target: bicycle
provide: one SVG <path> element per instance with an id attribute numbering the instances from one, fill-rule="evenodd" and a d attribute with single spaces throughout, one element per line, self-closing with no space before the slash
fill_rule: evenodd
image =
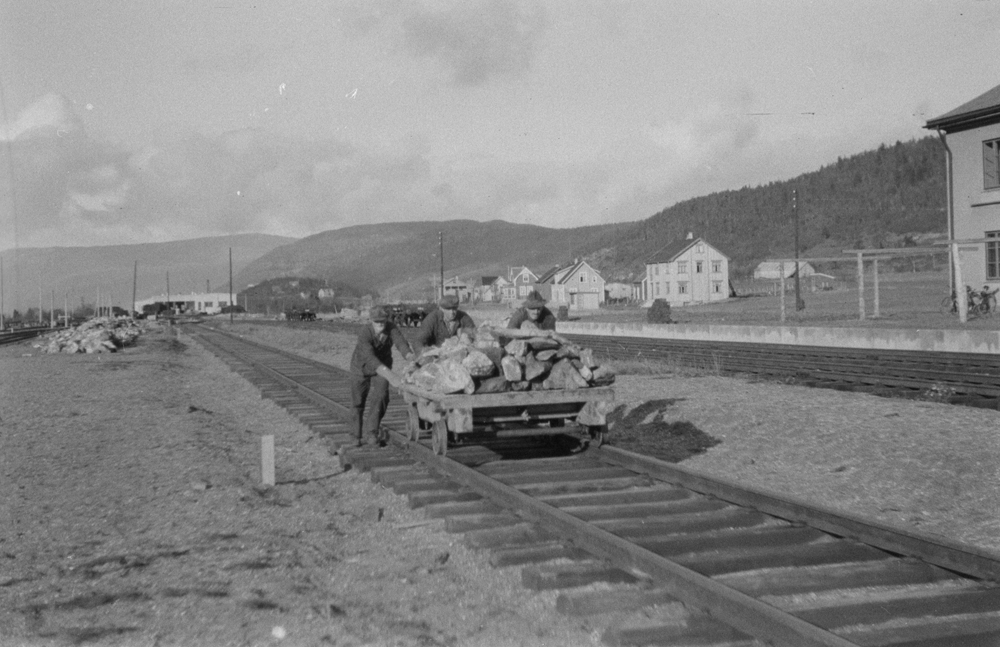
<path id="1" fill-rule="evenodd" d="M 970 286 L 966 286 L 966 296 L 967 314 L 968 318 L 991 316 L 997 309 L 996 295 L 998 290 L 990 291 L 985 288 L 981 291 L 974 291 Z M 958 310 L 956 294 L 953 290 L 950 295 L 943 298 L 939 305 L 939 309 L 943 314 L 958 315 Z"/>

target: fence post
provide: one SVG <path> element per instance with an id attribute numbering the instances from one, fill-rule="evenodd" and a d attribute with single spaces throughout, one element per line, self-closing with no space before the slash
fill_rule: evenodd
<path id="1" fill-rule="evenodd" d="M 784 262 L 779 262 L 780 284 L 780 322 L 785 324 L 786 318 L 785 295 L 786 287 L 784 269 Z"/>
<path id="2" fill-rule="evenodd" d="M 876 257 L 873 261 L 873 287 L 874 293 L 873 314 L 873 318 L 877 319 L 880 318 L 880 307 L 879 284 L 878 260 Z"/>
<path id="3" fill-rule="evenodd" d="M 859 252 L 857 254 L 857 266 L 859 310 L 859 320 L 864 321 L 866 317 L 864 295 L 864 276 L 863 253 Z"/>
<path id="4" fill-rule="evenodd" d="M 966 323 L 968 319 L 968 305 L 967 294 L 961 269 L 961 263 L 959 253 L 959 247 L 958 243 L 952 243 L 952 255 L 954 268 L 955 284 L 956 301 L 960 323 Z"/>

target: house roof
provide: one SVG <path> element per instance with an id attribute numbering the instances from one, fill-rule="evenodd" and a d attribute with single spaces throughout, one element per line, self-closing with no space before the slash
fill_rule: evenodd
<path id="1" fill-rule="evenodd" d="M 563 267 L 557 264 L 537 278 L 537 283 L 548 283 L 552 281 L 553 277 L 561 271 Z"/>
<path id="2" fill-rule="evenodd" d="M 924 128 L 933 129 L 939 129 L 949 132 L 956 132 L 994 123 L 1000 122 L 1000 86 L 996 86 L 983 94 L 938 117 L 927 122 Z"/>
<path id="3" fill-rule="evenodd" d="M 500 277 L 496 276 L 481 276 L 481 285 L 486 286 L 492 285 Z"/>
<path id="4" fill-rule="evenodd" d="M 670 263 L 674 261 L 682 254 L 696 244 L 701 243 L 710 247 L 728 260 L 729 257 L 700 237 L 690 239 L 683 239 L 672 241 L 652 254 L 648 258 L 644 264 Z"/>
<path id="5" fill-rule="evenodd" d="M 581 260 L 570 267 L 566 268 L 557 282 L 560 283 L 564 283 L 580 269 L 584 266 L 588 267 L 593 272 L 598 276 L 601 276 L 594 268 L 584 261 Z"/>
<path id="6" fill-rule="evenodd" d="M 601 275 L 596 270 L 585 261 L 581 260 L 568 264 L 555 266 L 546 272 L 538 279 L 537 283 L 541 284 L 552 283 L 562 284 L 579 269 L 583 266 L 587 266 L 592 271 L 599 276 Z"/>

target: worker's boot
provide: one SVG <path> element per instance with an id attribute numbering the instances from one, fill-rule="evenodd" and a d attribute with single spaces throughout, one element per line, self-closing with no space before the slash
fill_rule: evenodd
<path id="1" fill-rule="evenodd" d="M 356 446 L 360 447 L 364 445 L 363 425 L 363 411 L 356 411 L 355 419 L 356 429 Z"/>

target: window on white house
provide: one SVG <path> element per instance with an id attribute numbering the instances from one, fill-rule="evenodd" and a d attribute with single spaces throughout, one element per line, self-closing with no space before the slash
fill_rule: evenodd
<path id="1" fill-rule="evenodd" d="M 688 286 L 687 282 L 678 282 L 677 285 L 677 290 L 678 294 L 687 294 L 687 290 Z"/>
<path id="2" fill-rule="evenodd" d="M 658 296 L 660 295 L 660 285 L 659 283 L 655 283 L 654 285 L 655 295 Z"/>
<path id="3" fill-rule="evenodd" d="M 986 232 L 985 237 L 990 240 L 986 243 L 986 278 L 990 280 L 996 280 L 1000 279 L 1000 231 Z"/>
<path id="4" fill-rule="evenodd" d="M 678 261 L 677 265 L 678 269 L 678 274 L 688 274 L 688 261 Z"/>
<path id="5" fill-rule="evenodd" d="M 701 254 L 704 253 L 705 249 L 704 250 L 704 245 L 700 244 L 698 244 L 696 249 L 697 253 Z"/>
<path id="6" fill-rule="evenodd" d="M 713 261 L 712 264 L 712 273 L 720 273 L 721 271 L 721 262 L 719 261 Z"/>
<path id="7" fill-rule="evenodd" d="M 665 283 L 664 286 L 664 293 L 667 295 L 671 294 L 670 293 L 670 285 L 669 283 Z"/>
<path id="8" fill-rule="evenodd" d="M 582 283 L 587 281 L 587 274 L 585 273 L 581 273 L 580 278 L 580 282 Z"/>
<path id="9" fill-rule="evenodd" d="M 722 283 L 719 281 L 714 281 L 713 284 L 713 292 L 717 294 L 721 293 L 722 291 Z"/>
<path id="10" fill-rule="evenodd" d="M 654 275 L 659 275 L 659 265 L 653 265 Z"/>
<path id="11" fill-rule="evenodd" d="M 695 264 L 695 269 L 696 273 L 700 273 L 699 274 L 703 272 L 703 262 L 701 261 L 696 261 Z"/>
<path id="12" fill-rule="evenodd" d="M 1000 188 L 1000 140 L 983 141 L 983 161 L 984 189 L 993 189 Z"/>

